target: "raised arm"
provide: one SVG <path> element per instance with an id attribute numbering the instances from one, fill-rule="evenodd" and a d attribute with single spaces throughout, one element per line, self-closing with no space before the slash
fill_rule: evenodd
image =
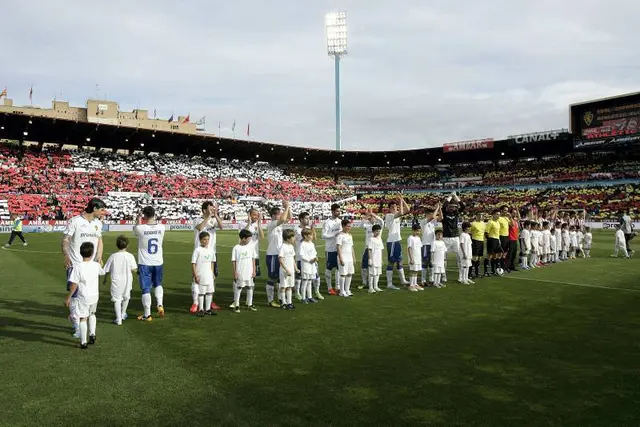
<path id="1" fill-rule="evenodd" d="M 291 217 L 291 207 L 288 201 L 283 201 L 283 205 L 284 211 L 280 218 L 277 222 L 278 225 L 281 225 L 287 223 Z"/>

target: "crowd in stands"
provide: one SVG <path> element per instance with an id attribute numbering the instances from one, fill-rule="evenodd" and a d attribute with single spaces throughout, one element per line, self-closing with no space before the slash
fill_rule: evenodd
<path id="1" fill-rule="evenodd" d="M 368 206 L 377 210 L 402 190 L 408 203 L 418 206 L 433 206 L 441 197 L 438 193 L 425 191 L 449 187 L 474 188 L 464 192 L 470 211 L 507 202 L 521 209 L 555 207 L 566 209 L 585 209 L 592 219 L 614 218 L 620 209 L 640 210 L 640 198 L 637 184 L 609 186 L 594 182 L 625 178 L 640 179 L 640 158 L 612 153 L 591 154 L 578 153 L 560 157 L 411 168 L 282 168 L 262 162 L 242 162 L 222 159 L 163 155 L 123 154 L 113 152 L 41 150 L 4 144 L 0 146 L 0 200 L 8 200 L 9 209 L 31 219 L 65 219 L 77 214 L 90 196 L 101 196 L 110 207 L 110 220 L 132 220 L 143 205 L 152 204 L 163 219 L 186 219 L 198 214 L 201 200 L 215 200 L 219 201 L 221 214 L 225 220 L 244 220 L 249 206 L 260 207 L 265 217 L 269 207 L 281 199 L 291 200 L 294 213 L 307 209 L 315 217 L 322 218 L 329 214 L 327 202 L 348 199 L 360 194 L 360 201 L 346 205 L 348 211 L 356 217 Z M 593 181 L 595 185 L 557 188 L 515 188 L 516 185 Z M 131 193 L 123 195 L 113 194 L 119 192 Z"/>

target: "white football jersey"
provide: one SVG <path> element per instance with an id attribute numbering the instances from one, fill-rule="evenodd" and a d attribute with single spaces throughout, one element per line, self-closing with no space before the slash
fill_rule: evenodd
<path id="1" fill-rule="evenodd" d="M 218 226 L 217 221 L 212 216 L 202 230 L 199 230 L 195 227 L 200 224 L 204 221 L 203 216 L 194 220 L 194 235 L 195 233 L 194 242 L 194 248 L 200 247 L 200 241 L 199 236 L 201 232 L 207 232 L 210 237 L 208 248 L 214 255 L 214 262 L 215 260 L 216 249 L 216 245 L 217 239 L 216 230 Z"/>
<path id="2" fill-rule="evenodd" d="M 402 240 L 401 235 L 401 218 L 396 218 L 394 214 L 387 214 L 385 217 L 385 225 L 388 230 L 387 242 L 399 242 Z"/>
<path id="3" fill-rule="evenodd" d="M 422 247 L 422 241 L 420 237 L 412 235 L 408 237 L 407 244 L 408 252 L 411 256 L 414 264 L 421 263 Z"/>
<path id="4" fill-rule="evenodd" d="M 210 285 L 214 284 L 214 275 L 212 267 L 212 264 L 214 260 L 214 254 L 207 248 L 200 246 L 194 250 L 192 257 L 191 263 L 195 265 L 195 271 L 199 279 L 199 285 Z"/>
<path id="5" fill-rule="evenodd" d="M 336 237 L 341 231 L 342 227 L 340 218 L 335 219 L 331 218 L 326 220 L 323 226 L 323 238 L 325 241 L 325 252 L 337 252 L 336 243 Z"/>
<path id="6" fill-rule="evenodd" d="M 81 262 L 74 265 L 69 281 L 78 285 L 77 296 L 78 300 L 86 304 L 96 304 L 99 299 L 99 276 L 104 275 L 104 271 L 98 263 L 94 261 L 89 261 L 87 262 Z"/>
<path id="7" fill-rule="evenodd" d="M 162 224 L 141 224 L 134 227 L 134 232 L 138 240 L 138 264 L 148 266 L 159 266 L 163 265 L 163 240 L 165 232 L 165 226 Z"/>
<path id="8" fill-rule="evenodd" d="M 351 234 L 345 233 L 344 232 L 339 234 L 336 238 L 336 246 L 339 247 L 339 251 L 342 259 L 344 263 L 354 263 L 353 254 L 353 238 Z"/>
<path id="9" fill-rule="evenodd" d="M 277 220 L 272 220 L 267 226 L 267 234 L 268 246 L 266 254 L 269 255 L 278 255 L 281 247 L 283 244 L 283 226 L 278 224 Z"/>
<path id="10" fill-rule="evenodd" d="M 365 251 L 367 247 L 368 248 L 369 243 L 373 235 L 372 227 L 377 224 L 381 226 L 382 230 L 384 227 L 384 220 L 371 222 L 369 220 L 365 220 L 363 223 L 363 227 L 365 231 Z"/>
<path id="11" fill-rule="evenodd" d="M 101 237 L 102 229 L 102 222 L 98 218 L 88 222 L 82 215 L 78 215 L 70 220 L 64 233 L 70 237 L 69 257 L 73 263 L 80 263 L 84 261 L 80 253 L 80 248 L 83 243 L 90 242 L 94 245 L 94 251 L 92 257 L 95 257 L 99 241 Z"/>
<path id="12" fill-rule="evenodd" d="M 435 239 L 435 234 L 436 218 L 430 220 L 424 219 L 420 222 L 423 232 L 421 241 L 422 245 L 431 245 Z"/>
<path id="13" fill-rule="evenodd" d="M 138 268 L 134 257 L 131 253 L 124 251 L 118 251 L 110 256 L 104 266 L 104 272 L 111 274 L 111 281 L 114 286 L 131 286 L 133 282 L 132 271 Z"/>
<path id="14" fill-rule="evenodd" d="M 252 237 L 251 242 L 253 246 L 255 254 L 255 258 L 259 258 L 259 254 L 260 238 L 259 230 L 261 226 L 260 221 L 255 223 L 245 223 L 242 225 L 242 229 L 246 229 L 252 233 Z"/>
<path id="15" fill-rule="evenodd" d="M 280 249 L 278 254 L 280 259 L 282 259 L 282 263 L 285 267 L 280 269 L 280 275 L 286 275 L 285 269 L 291 273 L 295 273 L 295 249 L 293 245 L 287 244 L 283 244 Z"/>
<path id="16" fill-rule="evenodd" d="M 385 246 L 381 238 L 379 237 L 372 237 L 367 247 L 371 250 L 369 261 L 370 265 L 374 267 L 382 267 L 383 263 L 382 256 Z"/>
<path id="17" fill-rule="evenodd" d="M 255 263 L 254 259 L 256 258 L 254 249 L 252 247 L 253 243 L 249 243 L 246 245 L 242 245 L 238 244 L 233 248 L 231 261 L 236 263 L 236 273 L 239 281 L 247 281 L 252 280 L 253 271 Z"/>
<path id="18" fill-rule="evenodd" d="M 470 234 L 464 232 L 460 234 L 460 244 L 461 246 L 464 250 L 464 254 L 466 255 L 467 259 L 471 259 L 472 253 L 472 242 Z M 460 252 L 461 257 L 462 256 L 462 252 Z"/>

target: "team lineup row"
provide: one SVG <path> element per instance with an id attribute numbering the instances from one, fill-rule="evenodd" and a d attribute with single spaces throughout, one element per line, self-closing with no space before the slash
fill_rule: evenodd
<path id="1" fill-rule="evenodd" d="M 442 287 L 446 281 L 446 252 L 456 252 L 460 283 L 471 284 L 473 278 L 480 277 L 479 267 L 486 243 L 488 255 L 484 259 L 484 275 L 489 276 L 515 269 L 512 255 L 520 244 L 520 266 L 525 269 L 574 257 L 578 251 L 588 257 L 591 244 L 591 234 L 559 221 L 552 226 L 549 221 L 523 221 L 523 230 L 519 232 L 520 219 L 516 211 L 494 211 L 491 219 L 485 222 L 478 216 L 472 223 L 464 222 L 460 234 L 458 224 L 464 205 L 454 192 L 443 204 L 424 211 L 424 219 L 414 222 L 407 246 L 410 275 L 408 282 L 404 274 L 400 225 L 401 218 L 411 212 L 403 198 L 389 204 L 389 211 L 383 219 L 370 210 L 366 213 L 363 226 L 366 233 L 362 267 L 363 287 L 368 287 L 370 293 L 380 292 L 379 279 L 383 269 L 383 252 L 385 248 L 381 238 L 382 228 L 387 227 L 387 289 L 400 290 L 393 283 L 394 266 L 402 283 L 411 291 L 421 291 L 426 286 Z M 143 313 L 138 320 L 151 321 L 151 292 L 153 288 L 159 316 L 164 317 L 162 278 L 164 226 L 156 222 L 154 208 L 145 207 L 133 230 L 138 240 L 138 261 L 127 251 L 128 239 L 121 235 L 117 240 L 118 252 L 112 255 L 102 269 L 101 218 L 106 207 L 100 199 L 92 199 L 83 213 L 70 221 L 64 236 L 62 245 L 67 273 L 68 304 L 76 336 L 80 336 L 82 348 L 95 341 L 95 313 L 98 295 L 98 275 L 111 274 L 111 295 L 118 326 L 125 319 L 133 281 L 132 273 L 137 271 L 142 292 Z M 304 303 L 314 303 L 324 298 L 321 293 L 317 251 L 314 244 L 316 232 L 307 213 L 299 214 L 299 225 L 293 230 L 282 227 L 291 220 L 291 208 L 285 200 L 282 208 L 273 208 L 265 233 L 261 226 L 262 220 L 256 209 L 249 211 L 249 221 L 239 232 L 239 242 L 232 251 L 234 300 L 230 308 L 239 313 L 241 291 L 245 289 L 247 308 L 256 311 L 253 301 L 254 278 L 260 275 L 259 244 L 266 234 L 268 241 L 266 261 L 268 272 L 266 285 L 268 304 L 273 307 L 294 308 L 292 296 Z M 215 315 L 220 308 L 213 300 L 217 274 L 216 229 L 222 229 L 222 221 L 213 202 L 205 202 L 202 206 L 202 217 L 194 222 L 195 237 L 192 261 L 192 305 L 190 311 L 200 316 Z M 351 284 L 356 262 L 350 221 L 341 219 L 340 205 L 332 205 L 332 217 L 324 223 L 322 231 L 326 252 L 325 278 L 329 295 L 352 296 Z M 436 230 L 436 222 L 442 222 L 442 229 Z M 331 285 L 335 269 L 336 285 Z M 84 265 L 93 265 L 86 273 Z"/>

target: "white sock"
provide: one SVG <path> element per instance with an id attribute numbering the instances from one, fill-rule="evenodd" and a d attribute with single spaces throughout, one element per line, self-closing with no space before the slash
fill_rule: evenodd
<path id="1" fill-rule="evenodd" d="M 330 290 L 332 289 L 332 273 L 330 270 L 326 270 L 325 273 L 325 278 L 327 286 L 327 289 Z"/>
<path id="2" fill-rule="evenodd" d="M 287 304 L 292 304 L 292 288 L 286 288 L 286 292 L 285 293 Z"/>
<path id="3" fill-rule="evenodd" d="M 393 285 L 392 280 L 393 282 L 393 270 L 386 270 L 387 286 L 389 287 Z"/>
<path id="4" fill-rule="evenodd" d="M 197 305 L 198 304 L 198 300 L 199 292 L 198 285 L 193 284 L 192 287 L 192 303 L 193 305 Z"/>
<path id="5" fill-rule="evenodd" d="M 337 284 L 340 277 L 339 271 L 336 267 L 335 272 L 335 280 Z"/>
<path id="6" fill-rule="evenodd" d="M 87 344 L 87 338 L 88 340 L 87 333 L 87 324 L 86 320 L 79 323 L 80 340 L 81 344 Z"/>
<path id="7" fill-rule="evenodd" d="M 379 285 L 380 275 L 374 275 L 376 276 L 372 276 L 373 280 L 373 283 L 372 281 L 375 290 L 381 290 L 379 287 Z"/>
<path id="8" fill-rule="evenodd" d="M 121 317 L 123 320 L 126 315 L 127 310 L 129 302 L 129 298 L 125 298 L 124 300 L 123 298 L 121 309 Z"/>
<path id="9" fill-rule="evenodd" d="M 198 297 L 198 310 L 200 311 L 204 311 L 204 294 L 199 294 Z"/>
<path id="10" fill-rule="evenodd" d="M 347 295 L 350 295 L 351 293 L 350 289 L 352 280 L 352 275 L 349 275 L 345 277 L 345 284 L 344 282 L 345 290 Z"/>
<path id="11" fill-rule="evenodd" d="M 435 279 L 434 275 L 435 276 L 433 267 L 432 266 L 429 270 L 429 274 L 430 282 L 434 283 Z"/>
<path id="12" fill-rule="evenodd" d="M 204 307 L 205 311 L 207 311 L 211 309 L 213 294 L 209 293 L 207 293 L 206 295 L 205 293 L 204 303 Z"/>
<path id="13" fill-rule="evenodd" d="M 312 285 L 312 280 L 308 280 L 307 282 L 306 289 L 306 294 L 308 299 L 309 299 L 313 298 Z"/>
<path id="14" fill-rule="evenodd" d="M 368 281 L 368 269 L 366 268 L 361 268 L 362 285 L 367 286 L 369 282 Z"/>
<path id="15" fill-rule="evenodd" d="M 439 273 L 435 274 L 434 275 L 434 284 L 435 286 L 439 286 L 441 282 L 441 274 Z"/>
<path id="16" fill-rule="evenodd" d="M 162 286 L 158 286 L 154 289 L 154 293 L 156 300 L 156 302 L 158 307 L 162 307 L 163 305 L 163 294 L 164 294 Z"/>
<path id="17" fill-rule="evenodd" d="M 319 277 L 313 280 L 313 281 L 315 289 L 315 292 L 318 293 L 320 292 L 320 289 L 321 281 Z"/>
<path id="18" fill-rule="evenodd" d="M 253 296 L 254 288 L 251 286 L 247 288 L 246 296 L 246 300 L 247 306 L 252 306 L 253 304 Z"/>
<path id="19" fill-rule="evenodd" d="M 141 298 L 144 312 L 144 316 L 146 317 L 150 316 L 151 312 L 151 297 L 150 293 L 144 293 Z"/>
<path id="20" fill-rule="evenodd" d="M 96 334 L 96 328 L 97 320 L 95 314 L 96 313 L 91 313 L 88 319 L 88 331 L 90 336 Z"/>
<path id="21" fill-rule="evenodd" d="M 235 281 L 234 281 L 232 287 L 233 285 L 233 297 L 234 305 L 239 307 L 241 289 L 238 288 Z"/>
<path id="22" fill-rule="evenodd" d="M 286 293 L 285 288 L 280 288 L 278 294 L 280 301 L 281 299 L 281 304 L 287 304 L 286 299 Z"/>
<path id="23" fill-rule="evenodd" d="M 268 303 L 270 303 L 274 301 L 274 298 L 275 288 L 273 284 L 267 283 L 266 288 L 267 297 Z"/>
<path id="24" fill-rule="evenodd" d="M 400 277 L 401 284 L 407 284 L 407 281 L 405 275 L 404 269 L 402 267 L 398 269 L 399 279 Z"/>
<path id="25" fill-rule="evenodd" d="M 301 293 L 301 279 L 295 279 L 295 289 L 296 295 L 300 295 Z"/>
<path id="26" fill-rule="evenodd" d="M 427 279 L 427 269 L 425 268 L 424 267 L 421 271 L 421 283 L 426 283 Z"/>
<path id="27" fill-rule="evenodd" d="M 345 279 L 343 276 L 339 276 L 336 289 L 339 293 L 342 293 L 344 290 Z"/>
<path id="28" fill-rule="evenodd" d="M 120 323 L 122 320 L 122 303 L 120 302 L 114 302 L 115 319 L 117 323 Z"/>
<path id="29" fill-rule="evenodd" d="M 458 265 L 459 273 L 459 279 L 460 281 L 464 281 L 464 272 L 465 268 L 460 265 Z"/>

